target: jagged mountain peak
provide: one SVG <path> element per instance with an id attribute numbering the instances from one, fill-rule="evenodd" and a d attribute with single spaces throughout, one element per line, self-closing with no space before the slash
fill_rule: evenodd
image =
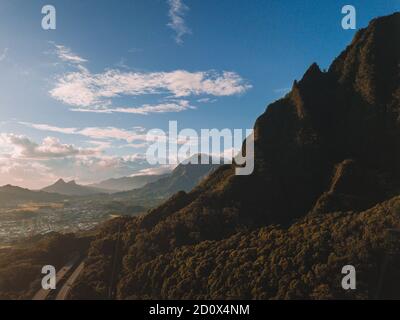
<path id="1" fill-rule="evenodd" d="M 105 190 L 88 186 L 84 186 L 77 184 L 75 180 L 67 182 L 63 179 L 59 179 L 53 184 L 49 186 L 42 189 L 42 191 L 53 193 L 57 193 L 62 195 L 75 196 L 85 196 L 103 193 L 107 193 L 107 190 Z"/>
<path id="2" fill-rule="evenodd" d="M 264 114 L 257 119 L 255 127 L 255 173 L 248 177 L 238 177 L 227 167 L 222 168 L 210 176 L 204 190 L 200 191 L 202 201 L 209 197 L 220 207 L 230 206 L 231 198 L 235 200 L 242 219 L 263 224 L 276 223 L 288 223 L 298 217 L 303 216 L 311 210 L 319 197 L 331 187 L 332 174 L 337 165 L 348 159 L 356 159 L 362 174 L 351 177 L 352 186 L 360 185 L 357 179 L 363 175 L 379 174 L 388 180 L 384 183 L 375 185 L 376 193 L 368 189 L 368 196 L 373 193 L 376 198 L 368 200 L 379 201 L 389 194 L 381 186 L 395 184 L 400 174 L 400 166 L 399 125 L 394 123 L 392 111 L 384 114 L 373 113 L 364 106 L 362 87 L 383 79 L 372 76 L 368 80 L 357 71 L 357 76 L 349 79 L 352 83 L 344 85 L 340 74 L 348 68 L 343 63 L 357 70 L 364 70 L 372 60 L 357 59 L 358 56 L 370 56 L 369 50 L 382 53 L 382 48 L 394 47 L 398 34 L 392 30 L 400 21 L 400 15 L 396 14 L 385 18 L 378 19 L 360 34 L 372 34 L 380 28 L 379 35 L 386 29 L 383 43 L 377 36 L 371 37 L 366 41 L 365 37 L 357 35 L 354 41 L 334 62 L 328 72 L 323 72 L 316 63 L 311 64 L 301 80 L 294 84 L 293 90 L 285 97 L 270 105 Z M 399 61 L 400 51 L 394 50 L 387 58 L 382 55 L 374 56 L 376 66 L 384 66 L 385 74 L 398 73 L 398 67 L 394 68 L 393 61 Z M 399 88 L 400 82 L 394 77 L 385 80 L 387 88 Z M 345 169 L 340 181 L 351 181 L 345 176 L 352 171 Z M 187 207 L 195 215 L 195 201 Z M 388 101 L 385 109 L 389 109 L 392 102 Z M 211 194 L 211 190 L 220 190 Z"/>
<path id="3" fill-rule="evenodd" d="M 305 73 L 300 83 L 311 81 L 318 79 L 323 73 L 320 68 L 318 64 L 314 62 L 308 69 Z"/>
<path id="4" fill-rule="evenodd" d="M 380 105 L 388 103 L 392 98 L 398 87 L 400 80 L 399 66 L 400 62 L 400 44 L 398 40 L 398 36 L 400 28 L 400 13 L 395 13 L 385 17 L 377 18 L 371 21 L 367 28 L 362 29 L 358 31 L 352 43 L 335 60 L 330 67 L 329 71 L 343 87 L 350 91 L 352 90 L 361 98 L 363 102 L 372 105 Z"/>

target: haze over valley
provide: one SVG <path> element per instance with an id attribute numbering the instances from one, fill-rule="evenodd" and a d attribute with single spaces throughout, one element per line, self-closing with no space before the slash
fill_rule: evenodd
<path id="1" fill-rule="evenodd" d="M 199 182 L 215 169 L 218 165 L 186 165 L 180 164 L 170 174 L 127 177 L 106 180 L 93 185 L 80 185 L 73 181 L 67 182 L 60 178 L 53 184 L 38 191 L 31 190 L 9 185 L 0 187 L 0 245 L 9 244 L 28 237 L 55 232 L 67 233 L 91 230 L 104 221 L 120 216 L 131 216 L 143 214 L 148 210 L 179 191 L 190 191 Z"/>

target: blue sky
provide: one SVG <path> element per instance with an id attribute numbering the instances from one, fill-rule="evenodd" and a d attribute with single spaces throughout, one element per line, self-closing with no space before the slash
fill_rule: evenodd
<path id="1" fill-rule="evenodd" d="M 341 8 L 348 3 L 357 9 L 357 29 L 365 27 L 372 18 L 399 11 L 400 0 L 339 1 L 295 0 L 117 0 L 53 0 L 49 1 L 1 0 L 0 8 L 0 185 L 9 183 L 34 188 L 43 186 L 57 178 L 74 179 L 86 183 L 106 178 L 150 172 L 142 156 L 145 149 L 143 135 L 146 131 L 155 128 L 168 129 L 168 120 L 177 120 L 180 129 L 225 128 L 252 128 L 255 120 L 265 109 L 268 104 L 282 96 L 314 61 L 325 69 L 354 37 L 355 30 L 343 30 L 341 26 Z M 45 31 L 41 27 L 41 8 L 47 4 L 53 4 L 57 11 L 57 29 Z M 152 168 L 153 173 L 167 168 Z"/>

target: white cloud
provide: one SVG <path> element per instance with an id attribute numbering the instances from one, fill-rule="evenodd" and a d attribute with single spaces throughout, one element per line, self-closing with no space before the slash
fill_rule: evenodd
<path id="1" fill-rule="evenodd" d="M 34 189 L 38 189 L 50 184 L 60 178 L 67 180 L 73 179 L 81 183 L 91 183 L 107 179 L 133 175 L 137 173 L 142 174 L 168 171 L 167 167 L 150 166 L 146 160 L 145 154 L 131 151 L 133 147 L 139 150 L 147 146 L 148 141 L 161 138 L 154 136 L 148 139 L 146 129 L 142 127 L 135 127 L 129 130 L 112 127 L 62 128 L 54 125 L 20 122 L 20 124 L 42 131 L 59 133 L 69 135 L 79 135 L 90 139 L 81 141 L 89 147 L 80 147 L 70 144 L 66 144 L 54 137 L 47 137 L 37 142 L 26 136 L 9 133 L 0 133 L 0 185 L 11 184 Z M 107 153 L 115 148 L 119 149 L 119 155 L 111 155 Z M 126 142 L 122 144 L 116 143 L 119 141 Z"/>
<path id="2" fill-rule="evenodd" d="M 132 130 L 128 130 L 112 127 L 90 127 L 79 130 L 75 133 L 81 135 L 95 139 L 107 139 L 122 140 L 131 143 L 135 141 L 141 141 L 146 140 L 146 135 Z"/>
<path id="3" fill-rule="evenodd" d="M 189 8 L 183 3 L 183 0 L 168 0 L 169 10 L 168 14 L 170 19 L 168 26 L 176 32 L 175 41 L 179 44 L 183 44 L 183 36 L 187 34 L 191 34 L 191 30 L 187 26 L 185 20 L 185 15 Z"/>
<path id="4" fill-rule="evenodd" d="M 98 112 L 109 112 L 112 98 L 124 96 L 137 96 L 149 94 L 170 94 L 177 98 L 187 97 L 193 95 L 231 96 L 246 92 L 251 86 L 235 72 L 229 72 L 225 71 L 220 73 L 214 71 L 200 72 L 191 72 L 183 70 L 179 70 L 168 72 L 155 72 L 149 73 L 127 72 L 122 72 L 119 70 L 108 70 L 103 73 L 97 74 L 93 74 L 83 67 L 77 71 L 64 74 L 57 79 L 55 87 L 50 91 L 50 95 L 54 98 L 64 103 L 75 107 L 94 110 Z M 144 108 L 144 112 L 147 113 L 146 109 L 151 111 L 150 104 L 139 108 Z M 122 110 L 127 108 L 119 108 Z"/>
<path id="5" fill-rule="evenodd" d="M 0 186 L 5 184 L 20 185 L 29 188 L 34 189 L 38 189 L 47 185 L 55 181 L 57 178 L 53 173 L 51 169 L 46 165 L 42 163 L 35 161 L 31 161 L 15 159 L 0 158 Z"/>
<path id="6" fill-rule="evenodd" d="M 54 86 L 49 92 L 50 96 L 59 101 L 70 106 L 72 111 L 103 113 L 126 113 L 146 115 L 153 113 L 180 112 L 190 109 L 196 109 L 186 100 L 182 97 L 200 96 L 198 100 L 204 95 L 217 97 L 222 96 L 229 96 L 241 94 L 253 87 L 239 75 L 231 71 L 202 71 L 192 72 L 184 70 L 177 70 L 166 72 L 143 72 L 123 71 L 111 68 L 99 73 L 92 73 L 82 64 L 88 60 L 77 55 L 65 46 L 52 43 L 60 60 L 68 63 L 73 69 L 56 77 Z M 114 106 L 114 99 L 122 97 L 135 97 L 144 95 L 162 95 L 163 99 L 157 103 L 134 106 Z M 183 2 L 174 0 L 170 2 L 171 14 L 176 15 L 184 10 Z"/>
<path id="7" fill-rule="evenodd" d="M 62 60 L 62 61 L 67 62 L 74 64 L 81 64 L 87 62 L 87 60 L 77 55 L 71 51 L 71 49 L 62 45 L 60 45 L 54 44 L 56 51 L 57 56 Z"/>
<path id="8" fill-rule="evenodd" d="M 44 131 L 84 136 L 92 139 L 99 140 L 120 140 L 125 141 L 129 143 L 138 142 L 147 142 L 147 134 L 143 128 L 139 127 L 133 128 L 132 130 L 128 130 L 114 127 L 88 127 L 79 129 L 77 128 L 64 128 L 51 125 L 30 123 L 24 122 L 19 123 L 38 130 Z M 100 146 L 100 141 L 96 143 Z"/>
<path id="9" fill-rule="evenodd" d="M 41 159 L 9 158 L 0 156 L 0 185 L 10 184 L 35 189 L 42 188 L 54 182 L 60 178 L 67 180 L 75 180 L 79 183 L 92 183 L 111 178 L 116 178 L 124 176 L 129 176 L 146 168 L 148 164 L 142 160 L 140 156 L 123 157 L 103 155 L 92 156 L 72 157 L 45 160 Z"/>
<path id="10" fill-rule="evenodd" d="M 61 158 L 79 156 L 85 156 L 97 154 L 99 152 L 94 149 L 83 149 L 74 147 L 73 145 L 63 144 L 56 138 L 52 137 L 47 137 L 39 144 L 25 136 L 19 135 L 2 133 L 0 136 L 2 144 L 8 146 L 8 150 L 12 150 L 10 153 L 11 158 L 24 159 L 44 159 Z"/>
<path id="11" fill-rule="evenodd" d="M 39 144 L 27 137 L 14 134 L 0 133 L 0 185 L 11 184 L 35 189 L 43 187 L 55 181 L 56 179 L 61 178 L 68 180 L 74 179 L 82 183 L 85 182 L 89 183 L 114 177 L 128 176 L 143 169 L 150 167 L 142 154 L 133 154 L 122 156 L 113 156 L 105 154 L 105 149 L 109 146 L 106 141 L 88 141 L 96 147 L 92 148 L 80 148 L 70 145 L 61 143 L 58 139 L 51 137 L 45 138 Z M 93 130 L 87 135 L 96 134 Z M 108 135 L 116 135 L 113 131 Z"/>
<path id="12" fill-rule="evenodd" d="M 7 48 L 6 47 L 0 55 L 0 62 L 6 59 L 8 52 L 9 49 Z"/>
<path id="13" fill-rule="evenodd" d="M 72 134 L 76 133 L 77 129 L 75 128 L 63 128 L 49 125 L 45 124 L 34 124 L 26 122 L 18 122 L 21 124 L 40 130 L 67 134 Z"/>

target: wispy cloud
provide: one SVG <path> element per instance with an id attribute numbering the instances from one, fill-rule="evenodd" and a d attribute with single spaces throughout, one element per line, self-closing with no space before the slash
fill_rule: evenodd
<path id="1" fill-rule="evenodd" d="M 170 21 L 167 25 L 176 32 L 175 40 L 178 44 L 182 44 L 184 35 L 191 34 L 191 30 L 187 26 L 185 20 L 185 15 L 189 8 L 183 3 L 183 0 L 168 0 L 169 10 L 169 15 Z"/>
<path id="2" fill-rule="evenodd" d="M 141 48 L 132 48 L 128 50 L 128 53 L 133 53 L 131 54 L 139 53 L 145 51 Z"/>
<path id="3" fill-rule="evenodd" d="M 183 100 L 179 100 L 181 101 L 173 102 L 162 103 L 155 105 L 150 105 L 146 104 L 142 106 L 138 107 L 130 107 L 108 108 L 93 109 L 87 108 L 74 108 L 70 111 L 81 112 L 104 113 L 121 113 L 134 114 L 147 115 L 153 113 L 164 113 L 181 112 L 190 109 L 195 109 L 196 107 L 190 105 L 189 101 Z"/>
<path id="4" fill-rule="evenodd" d="M 7 48 L 5 48 L 1 54 L 0 52 L 0 62 L 6 59 L 8 52 L 9 49 Z"/>
<path id="5" fill-rule="evenodd" d="M 19 122 L 20 124 L 40 130 L 67 134 L 72 134 L 76 133 L 77 129 L 75 128 L 62 128 L 45 124 L 34 124 L 26 122 Z"/>
<path id="6" fill-rule="evenodd" d="M 207 98 L 202 98 L 197 100 L 197 102 L 202 103 L 214 103 L 218 100 L 217 99 L 213 99 L 206 97 Z"/>
<path id="7" fill-rule="evenodd" d="M 97 127 L 75 128 L 66 128 L 45 124 L 38 124 L 26 122 L 19 122 L 19 124 L 42 131 L 60 133 L 71 135 L 79 135 L 91 139 L 90 143 L 98 146 L 98 149 L 107 148 L 112 146 L 111 144 L 103 143 L 109 141 L 113 142 L 122 141 L 126 143 L 118 146 L 121 148 L 142 148 L 147 146 L 151 143 L 157 141 L 164 141 L 169 138 L 161 132 L 159 134 L 148 132 L 143 127 L 135 127 L 131 129 L 125 129 L 113 127 Z M 187 136 L 178 135 L 177 144 L 183 144 L 187 143 Z"/>
<path id="8" fill-rule="evenodd" d="M 283 94 L 287 93 L 292 89 L 289 87 L 285 87 L 281 88 L 277 88 L 273 90 L 275 92 L 273 93 L 279 94 Z"/>
<path id="9" fill-rule="evenodd" d="M 137 141 L 146 141 L 146 134 L 142 133 L 138 133 L 137 131 L 133 130 L 128 130 L 112 127 L 90 127 L 84 128 L 75 133 L 81 135 L 95 139 L 104 139 L 121 140 L 130 143 Z"/>
<path id="10" fill-rule="evenodd" d="M 79 135 L 96 140 L 121 140 L 130 143 L 137 141 L 142 142 L 147 140 L 146 134 L 143 130 L 143 128 L 133 128 L 132 130 L 128 130 L 114 127 L 97 127 L 75 128 L 66 128 L 45 124 L 39 124 L 24 122 L 20 122 L 20 124 L 42 131 L 52 132 L 73 135 Z"/>
<path id="11" fill-rule="evenodd" d="M 65 46 L 61 45 L 54 44 L 56 51 L 57 56 L 63 61 L 66 62 L 74 64 L 81 64 L 87 62 L 87 60 L 72 52 L 71 49 Z"/>

